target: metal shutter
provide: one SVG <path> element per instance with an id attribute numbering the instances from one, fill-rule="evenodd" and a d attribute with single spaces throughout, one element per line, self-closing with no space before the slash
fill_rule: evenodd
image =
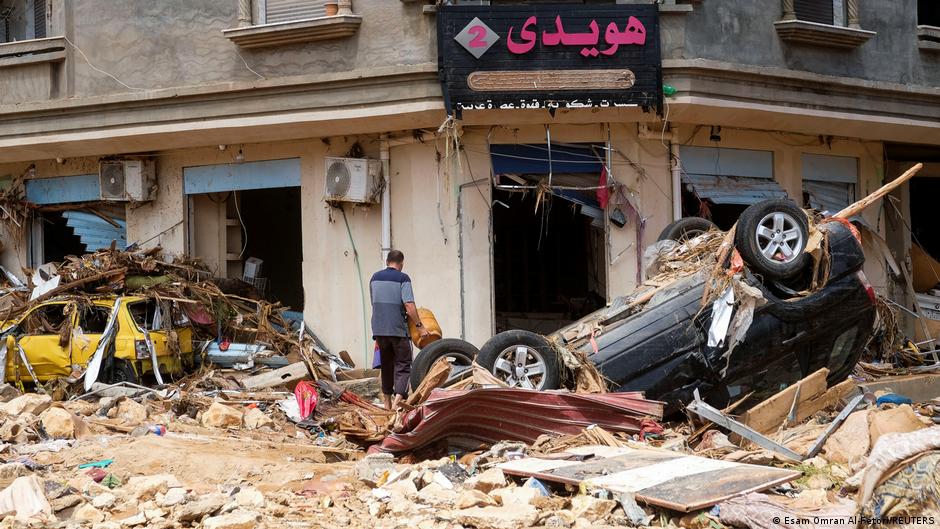
<path id="1" fill-rule="evenodd" d="M 34 38 L 46 38 L 46 0 L 33 0 L 34 33 Z"/>
<path id="2" fill-rule="evenodd" d="M 797 19 L 807 21 L 830 25 L 834 23 L 833 0 L 795 0 L 794 5 Z"/>
<path id="3" fill-rule="evenodd" d="M 265 23 L 268 24 L 302 20 L 325 16 L 325 0 L 266 0 L 265 7 Z"/>

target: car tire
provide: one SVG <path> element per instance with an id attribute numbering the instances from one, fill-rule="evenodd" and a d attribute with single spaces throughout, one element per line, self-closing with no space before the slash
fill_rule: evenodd
<path id="1" fill-rule="evenodd" d="M 787 199 L 775 199 L 760 202 L 749 206 L 740 216 L 736 226 L 735 239 L 735 247 L 754 273 L 761 275 L 767 279 L 786 280 L 798 275 L 812 258 L 804 252 L 809 234 L 808 221 L 805 213 L 797 204 Z"/>
<path id="2" fill-rule="evenodd" d="M 684 242 L 710 230 L 717 229 L 716 225 L 707 219 L 699 217 L 687 217 L 672 222 L 665 227 L 658 237 L 657 241 L 670 240 L 680 242 Z"/>
<path id="3" fill-rule="evenodd" d="M 137 375 L 131 362 L 121 359 L 114 359 L 112 367 L 111 376 L 109 382 L 111 384 L 115 384 L 123 382 L 127 382 L 135 384 L 139 383 Z"/>
<path id="4" fill-rule="evenodd" d="M 415 390 L 422 382 L 433 364 L 441 358 L 449 358 L 457 365 L 470 367 L 480 351 L 473 345 L 463 340 L 457 339 L 440 339 L 431 343 L 422 349 L 413 360 L 410 377 L 411 390 Z"/>
<path id="5" fill-rule="evenodd" d="M 556 351 L 545 337 L 528 331 L 520 330 L 511 330 L 497 334 L 485 343 L 480 351 L 477 363 L 511 386 L 540 390 L 559 389 L 561 380 L 559 361 Z M 516 362 L 517 356 L 525 352 L 525 362 Z M 532 374 L 528 372 L 539 368 L 540 373 Z"/>

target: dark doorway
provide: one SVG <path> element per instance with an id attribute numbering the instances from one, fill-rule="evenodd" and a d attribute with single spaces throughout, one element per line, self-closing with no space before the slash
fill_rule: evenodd
<path id="1" fill-rule="evenodd" d="M 42 262 L 62 262 L 67 255 L 82 256 L 85 252 L 85 247 L 79 236 L 75 234 L 73 228 L 68 226 L 66 218 L 60 213 L 41 213 L 42 231 Z"/>
<path id="2" fill-rule="evenodd" d="M 940 258 L 940 232 L 936 228 L 937 224 L 936 217 L 936 197 L 940 196 L 940 178 L 924 177 L 915 177 L 910 180 L 910 201 L 911 227 L 913 242 L 920 245 L 928 254 L 936 259 Z"/>
<path id="3" fill-rule="evenodd" d="M 576 201 L 546 194 L 539 200 L 536 191 L 516 192 L 493 188 L 494 273 L 496 330 L 522 329 L 545 334 L 553 331 L 605 305 L 606 301 L 606 245 L 602 210 L 579 202 L 581 198 L 571 195 Z"/>
<path id="4" fill-rule="evenodd" d="M 254 257 L 263 261 L 259 276 L 264 279 L 263 292 L 269 299 L 278 301 L 294 310 L 301 311 L 304 303 L 302 277 L 301 211 L 300 188 L 292 187 L 238 191 L 238 211 L 244 224 L 245 236 L 243 258 Z"/>

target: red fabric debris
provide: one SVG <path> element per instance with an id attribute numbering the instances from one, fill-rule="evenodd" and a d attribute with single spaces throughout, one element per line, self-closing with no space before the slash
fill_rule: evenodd
<path id="1" fill-rule="evenodd" d="M 606 167 L 603 167 L 600 176 L 598 185 L 599 187 L 596 191 L 596 196 L 601 209 L 607 209 L 609 198 L 608 177 Z"/>
<path id="2" fill-rule="evenodd" d="M 859 230 L 847 219 L 838 217 L 828 217 L 819 222 L 819 224 L 823 224 L 829 222 L 838 222 L 844 225 L 848 229 L 849 229 L 858 242 L 860 243 L 862 242 Z"/>
<path id="3" fill-rule="evenodd" d="M 305 381 L 301 381 L 296 386 L 294 390 L 294 394 L 298 404 L 302 420 L 308 419 L 311 415 L 316 407 L 318 400 L 318 394 L 315 388 Z"/>
<path id="4" fill-rule="evenodd" d="M 643 419 L 641 422 L 639 437 L 641 440 L 645 440 L 646 436 L 651 434 L 658 436 L 664 434 L 664 428 L 659 423 L 654 420 L 650 419 Z"/>

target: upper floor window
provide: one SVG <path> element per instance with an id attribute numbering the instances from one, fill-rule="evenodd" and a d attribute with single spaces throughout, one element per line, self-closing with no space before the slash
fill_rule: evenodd
<path id="1" fill-rule="evenodd" d="M 0 0 L 0 43 L 28 40 L 46 37 L 46 0 Z"/>
<path id="2" fill-rule="evenodd" d="M 224 30 L 222 34 L 241 47 L 250 48 L 257 48 L 341 38 L 355 34 L 361 24 L 362 17 L 352 12 L 352 0 L 235 0 L 238 6 L 237 15 L 238 27 Z"/>
<path id="3" fill-rule="evenodd" d="M 917 21 L 917 31 L 920 50 L 940 51 L 940 1 L 936 0 L 918 0 Z"/>
<path id="4" fill-rule="evenodd" d="M 860 0 L 782 0 L 782 19 L 774 24 L 778 34 L 784 41 L 805 45 L 816 45 L 843 48 L 853 48 L 863 44 L 876 34 L 875 32 L 865 30 L 860 27 Z"/>
<path id="5" fill-rule="evenodd" d="M 327 3 L 335 7 L 338 2 L 323 0 L 256 0 L 257 24 L 269 24 L 304 20 L 327 16 Z M 337 14 L 333 12 L 329 14 Z"/>

